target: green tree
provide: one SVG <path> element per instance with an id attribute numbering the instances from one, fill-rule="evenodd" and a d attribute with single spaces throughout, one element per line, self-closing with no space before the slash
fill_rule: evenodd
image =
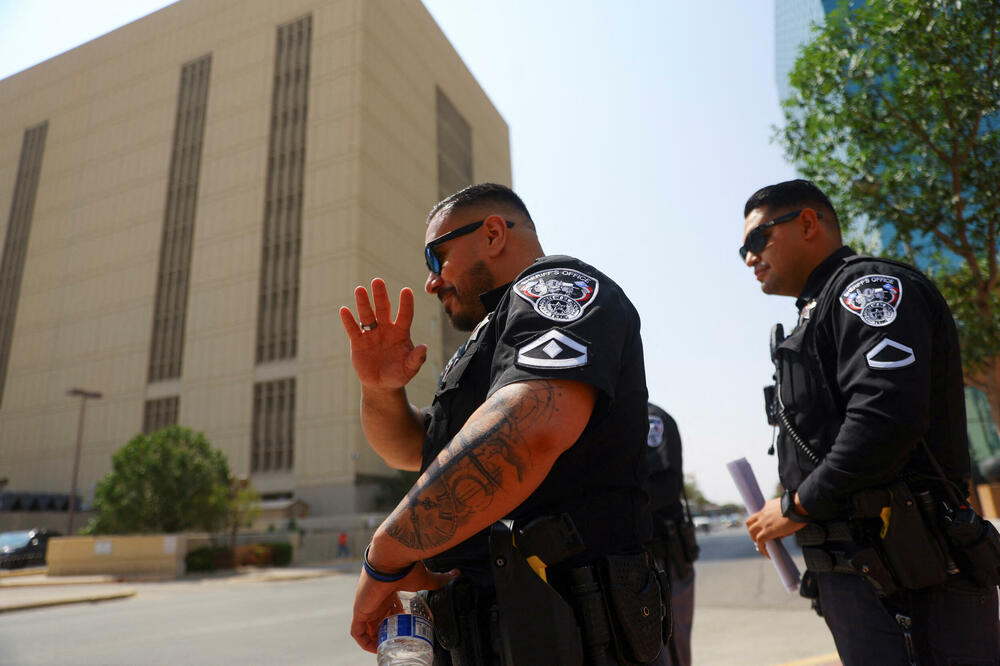
<path id="1" fill-rule="evenodd" d="M 202 433 L 176 426 L 172 426 L 148 435 L 138 435 L 112 456 L 112 471 L 98 483 L 95 496 L 95 508 L 98 513 L 84 531 L 89 534 L 174 533 L 186 530 L 215 531 L 225 526 L 230 506 L 231 477 L 225 455 L 211 447 Z"/>
<path id="2" fill-rule="evenodd" d="M 832 197 L 853 244 L 881 235 L 882 254 L 915 264 L 934 278 L 951 307 L 958 326 L 967 382 L 986 393 L 994 421 L 1000 429 L 1000 280 L 997 239 L 1000 222 L 1000 87 L 1000 0 L 880 0 L 852 9 L 843 0 L 801 54 L 789 79 L 796 92 L 785 104 L 785 127 L 776 133 L 790 160 Z"/>
<path id="3" fill-rule="evenodd" d="M 234 555 L 237 547 L 238 533 L 241 528 L 251 527 L 261 514 L 260 501 L 260 495 L 247 478 L 233 479 L 228 491 L 228 500 L 225 521 L 230 537 L 230 550 Z"/>

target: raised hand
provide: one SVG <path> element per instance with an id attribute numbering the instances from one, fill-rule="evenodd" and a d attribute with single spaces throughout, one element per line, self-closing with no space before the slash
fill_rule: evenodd
<path id="1" fill-rule="evenodd" d="M 385 283 L 380 277 L 371 281 L 371 301 L 367 290 L 360 285 L 355 290 L 357 321 L 349 307 L 341 307 L 340 315 L 351 344 L 351 358 L 354 369 L 362 385 L 369 389 L 382 390 L 402 388 L 415 376 L 426 359 L 427 345 L 413 345 L 410 332 L 414 308 L 414 297 L 411 289 L 403 288 L 400 293 L 398 312 L 395 321 L 391 317 L 391 307 Z"/>

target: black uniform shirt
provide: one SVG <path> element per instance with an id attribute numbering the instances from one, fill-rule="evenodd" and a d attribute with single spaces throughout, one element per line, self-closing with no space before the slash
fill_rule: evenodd
<path id="1" fill-rule="evenodd" d="M 960 355 L 955 325 L 944 299 L 930 281 L 915 268 L 897 262 L 855 255 L 849 248 L 842 248 L 814 269 L 798 302 L 800 309 L 799 325 L 777 349 L 782 364 L 780 396 L 797 432 L 822 461 L 814 466 L 783 426 L 779 442 L 780 477 L 785 488 L 797 489 L 803 506 L 815 519 L 846 517 L 848 495 L 861 489 L 886 485 L 905 472 L 934 478 L 933 468 L 918 445 L 922 437 L 951 480 L 964 481 L 970 472 Z"/>
<path id="2" fill-rule="evenodd" d="M 590 384 L 598 389 L 598 397 L 589 422 L 579 439 L 558 458 L 540 486 L 507 517 L 519 520 L 569 511 L 591 556 L 645 542 L 649 538 L 650 521 L 642 486 L 642 467 L 647 427 L 646 406 L 647 396 L 638 314 L 619 286 L 588 264 L 567 256 L 541 257 L 511 283 L 481 296 L 489 313 L 445 367 L 432 405 L 423 411 L 425 428 L 422 469 L 426 469 L 481 404 L 498 389 L 511 383 L 543 379 L 573 380 Z M 487 531 L 483 532 L 426 562 L 430 568 L 438 571 L 458 567 L 465 573 L 488 581 Z M 484 488 L 468 494 L 474 498 L 490 491 Z"/>
<path id="3" fill-rule="evenodd" d="M 647 440 L 646 462 L 648 475 L 646 487 L 654 523 L 654 537 L 664 537 L 667 533 L 666 524 L 684 517 L 684 509 L 681 499 L 683 483 L 682 443 L 676 422 L 670 415 L 657 405 L 649 403 L 648 410 L 649 429 Z"/>

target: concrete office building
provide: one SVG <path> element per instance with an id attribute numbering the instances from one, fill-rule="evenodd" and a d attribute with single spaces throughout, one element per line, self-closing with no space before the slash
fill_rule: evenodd
<path id="1" fill-rule="evenodd" d="M 360 394 L 338 313 L 339 305 L 353 305 L 353 288 L 375 276 L 385 277 L 393 293 L 406 284 L 418 294 L 413 338 L 432 346 L 427 363 L 410 387 L 414 402 L 430 402 L 440 369 L 464 336 L 452 331 L 436 300 L 422 293 L 426 273 L 421 252 L 427 210 L 442 197 L 477 180 L 510 183 L 509 129 L 419 0 L 184 0 L 0 82 L 0 212 L 0 304 L 0 476 L 8 479 L 6 491 L 69 493 L 81 399 L 66 395 L 71 386 L 102 392 L 102 398 L 86 402 L 78 487 L 85 503 L 110 467 L 111 455 L 137 433 L 175 423 L 201 431 L 264 496 L 301 498 L 317 516 L 371 509 L 375 479 L 391 473 L 365 443 L 358 414 Z"/>

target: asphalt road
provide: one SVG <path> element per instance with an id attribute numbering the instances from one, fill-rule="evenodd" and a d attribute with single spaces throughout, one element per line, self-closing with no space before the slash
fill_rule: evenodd
<path id="1" fill-rule="evenodd" d="M 0 664 L 18 666 L 48 665 L 229 664 L 374 665 L 374 656 L 360 650 L 347 635 L 356 576 L 353 562 L 349 573 L 327 572 L 331 575 L 306 580 L 255 582 L 241 576 L 153 583 L 127 583 L 136 595 L 119 601 L 61 606 L 5 613 L 0 618 Z M 811 612 L 806 601 L 783 590 L 771 563 L 757 555 L 741 527 L 700 535 L 702 556 L 697 564 L 696 607 L 693 643 L 695 663 L 716 666 L 773 666 L 833 653 L 833 644 L 823 622 Z M 796 663 L 830 663 L 821 659 Z"/>
<path id="2" fill-rule="evenodd" d="M 782 664 L 821 666 L 839 663 L 832 638 L 823 620 L 812 611 L 808 600 L 785 590 L 772 563 L 758 554 L 743 527 L 718 530 L 698 535 L 702 554 L 696 565 L 695 614 L 692 641 L 694 663 L 715 666 L 772 666 Z M 804 570 L 801 552 L 791 539 L 785 544 L 800 570 Z"/>

